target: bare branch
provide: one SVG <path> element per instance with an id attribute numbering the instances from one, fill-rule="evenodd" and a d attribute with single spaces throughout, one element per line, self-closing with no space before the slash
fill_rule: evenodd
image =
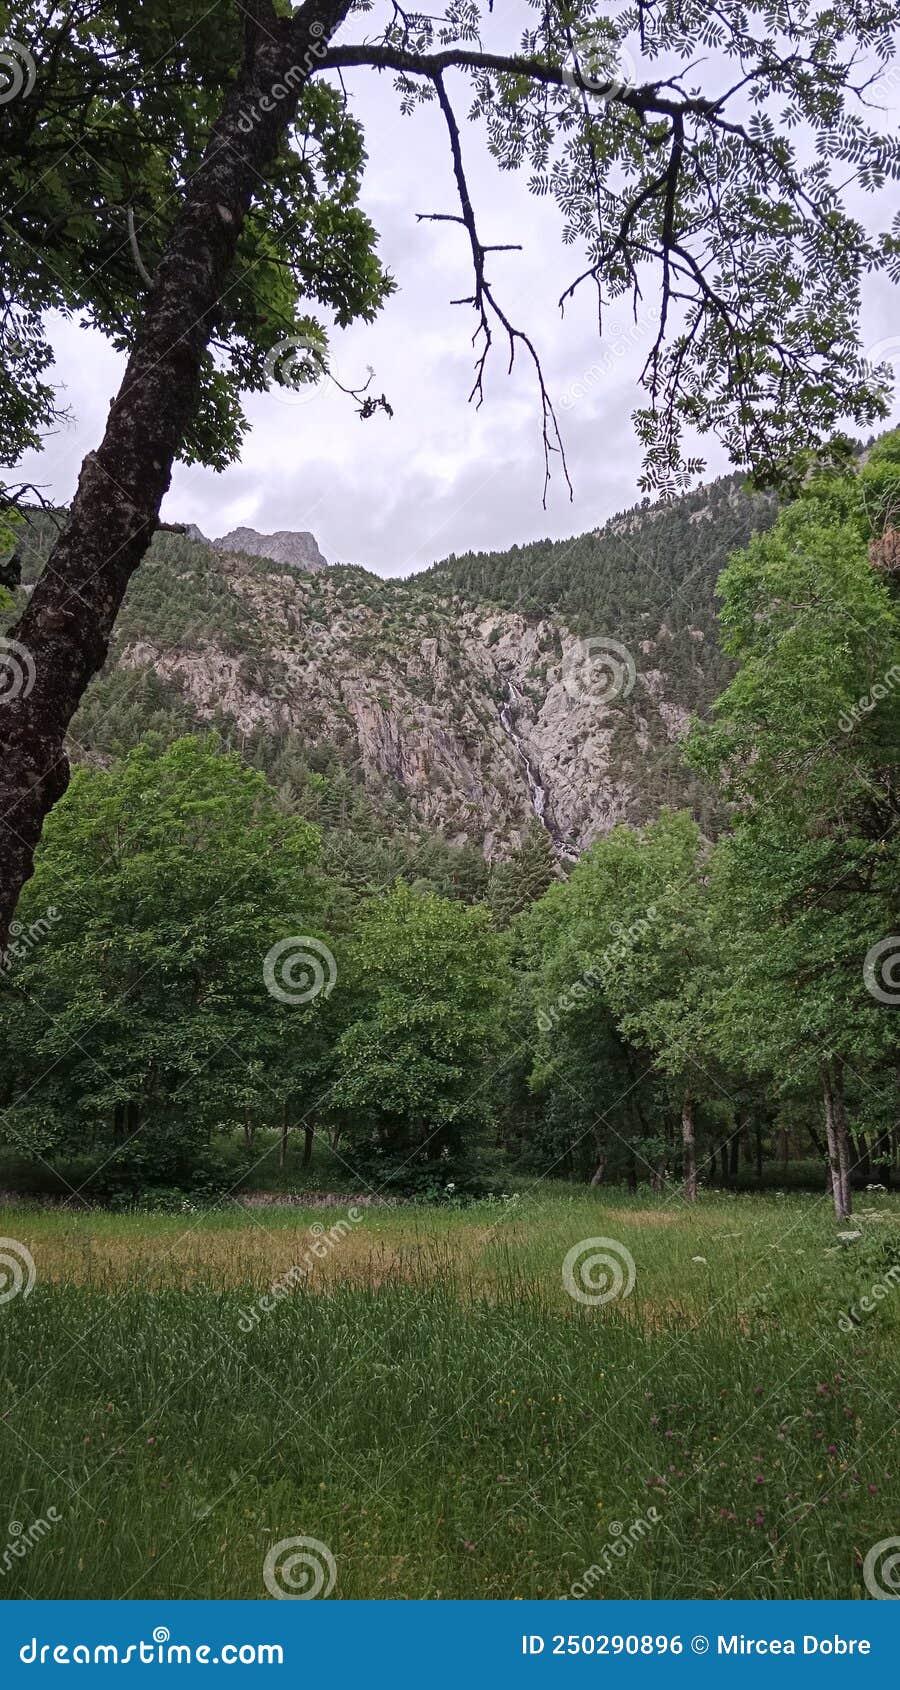
<path id="1" fill-rule="evenodd" d="M 517 342 L 526 349 L 536 373 L 542 409 L 542 438 L 544 457 L 543 502 L 545 506 L 551 474 L 551 454 L 558 453 L 571 499 L 573 493 L 564 447 L 555 412 L 546 387 L 539 356 L 528 334 L 515 327 L 497 301 L 485 274 L 485 256 L 490 251 L 503 249 L 484 245 L 479 236 L 463 162 L 459 126 L 440 74 L 433 77 L 436 95 L 447 126 L 454 174 L 461 204 L 461 217 L 447 220 L 460 221 L 468 232 L 476 289 L 472 297 L 458 303 L 470 303 L 479 315 L 479 324 L 473 337 L 473 344 L 482 343 L 476 366 L 475 380 L 469 396 L 480 407 L 482 400 L 485 368 L 493 341 L 492 318 L 500 324 L 507 338 L 509 349 L 509 372 L 513 368 Z"/>

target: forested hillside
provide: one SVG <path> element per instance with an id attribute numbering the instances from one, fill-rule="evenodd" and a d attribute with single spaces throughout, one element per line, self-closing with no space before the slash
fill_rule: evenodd
<path id="1" fill-rule="evenodd" d="M 560 845 L 558 793 L 527 765 L 521 821 L 513 778 L 525 757 L 517 723 L 547 721 L 547 699 L 566 697 L 562 721 L 597 737 L 608 704 L 553 678 L 565 656 L 563 625 L 342 569 L 299 574 L 257 558 L 217 557 L 177 535 L 162 535 L 124 618 L 118 659 L 83 706 L 77 778 L 50 820 L 22 908 L 22 941 L 7 958 L 1 1057 L 12 1141 L 42 1157 L 99 1157 L 107 1185 L 213 1178 L 213 1142 L 280 1126 L 326 1137 L 337 1156 L 407 1189 L 440 1179 L 481 1190 L 511 1168 L 682 1185 L 692 1201 L 702 1172 L 733 1180 L 739 1164 L 819 1159 L 842 1217 L 851 1209 L 851 1184 L 892 1180 L 900 1151 L 895 1115 L 900 661 L 897 585 L 900 445 L 889 436 L 854 474 L 819 474 L 766 531 L 732 554 L 721 578 L 723 646 L 733 678 L 683 744 L 671 741 L 725 822 L 717 838 L 684 808 L 629 817 L 624 797 L 576 860 Z M 492 863 L 474 839 L 448 838 L 439 823 L 464 804 L 516 843 Z M 298 957 L 313 985 L 298 994 L 290 957 Z M 22 1090 L 36 1051 L 46 1080 Z M 465 779 L 477 765 L 481 786 L 466 798 Z M 139 1122 L 141 1158 L 128 1149 Z M 630 719 L 617 698 L 621 736 Z"/>
<path id="2" fill-rule="evenodd" d="M 496 552 L 465 553 L 435 564 L 421 579 L 442 594 L 451 588 L 471 598 L 536 615 L 556 614 L 580 635 L 607 633 L 636 649 L 666 628 L 664 666 L 673 698 L 688 710 L 702 710 L 721 688 L 731 671 L 720 645 L 715 596 L 716 582 L 729 554 L 774 522 L 778 506 L 774 494 L 751 491 L 739 475 L 730 475 L 664 504 L 643 503 L 617 514 L 601 528 L 566 541 L 542 540 Z"/>
<path id="3" fill-rule="evenodd" d="M 774 519 L 774 500 L 746 493 L 734 476 L 666 506 L 635 508 L 596 533 L 563 543 L 540 542 L 502 554 L 449 560 L 421 576 L 387 582 L 358 567 L 300 568 L 264 556 L 264 539 L 243 530 L 249 550 L 235 553 L 180 532 L 160 532 L 128 592 L 105 671 L 89 688 L 69 735 L 72 760 L 116 758 L 153 732 L 163 745 L 195 727 L 213 726 L 325 832 L 328 851 L 353 883 L 382 883 L 392 872 L 478 897 L 499 877 L 505 904 L 518 861 L 530 884 L 535 860 L 550 876 L 618 822 L 649 822 L 664 805 L 688 804 L 706 831 L 718 831 L 723 817 L 709 785 L 686 768 L 679 746 L 691 714 L 704 711 L 731 671 L 717 636 L 714 585 L 728 551 Z M 21 604 L 49 549 L 61 513 L 33 512 L 20 542 Z"/>

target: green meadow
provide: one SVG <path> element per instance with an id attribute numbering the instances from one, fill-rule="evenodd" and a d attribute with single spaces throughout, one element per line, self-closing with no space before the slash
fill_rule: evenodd
<path id="1" fill-rule="evenodd" d="M 7 1208 L 0 1229 L 34 1260 L 34 1284 L 0 1306 L 0 1483 L 9 1521 L 0 1518 L 0 1595 L 10 1597 L 268 1597 L 263 1564 L 277 1545 L 305 1536 L 334 1561 L 330 1598 L 862 1597 L 865 1554 L 900 1523 L 898 1334 L 900 1330 L 900 1204 L 884 1194 L 867 1195 L 845 1241 L 823 1197 L 703 1195 L 691 1211 L 678 1199 L 541 1193 L 465 1207 L 231 1209 L 199 1215 L 122 1215 Z"/>

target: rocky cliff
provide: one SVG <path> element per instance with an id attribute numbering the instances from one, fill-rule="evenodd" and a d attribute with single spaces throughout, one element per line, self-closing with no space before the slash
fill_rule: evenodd
<path id="1" fill-rule="evenodd" d="M 225 553 L 240 553 L 253 556 L 260 556 L 305 571 L 316 572 L 328 566 L 313 534 L 307 531 L 277 531 L 267 535 L 247 527 L 238 527 L 219 539 L 212 542 L 216 550 Z"/>
<path id="2" fill-rule="evenodd" d="M 600 532 L 563 545 L 542 543 L 495 556 L 453 559 L 422 576 L 387 582 L 357 567 L 328 567 L 312 535 L 239 530 L 213 543 L 193 529 L 159 534 L 128 592 L 107 670 L 90 691 L 73 729 L 72 755 L 116 756 L 149 730 L 170 736 L 210 724 L 290 786 L 300 747 L 307 774 L 339 764 L 391 827 L 475 845 L 491 863 L 508 859 L 538 822 L 561 865 L 620 821 L 644 822 L 666 804 L 690 804 L 705 823 L 707 799 L 683 768 L 678 748 L 692 711 L 705 709 L 727 670 L 716 642 L 713 583 L 728 550 L 760 523 L 760 511 L 729 483 L 663 512 L 636 510 Z M 52 538 L 46 518 L 36 516 L 23 564 L 24 592 Z"/>
<path id="3" fill-rule="evenodd" d="M 309 577 L 243 556 L 225 554 L 221 560 L 222 577 L 252 632 L 240 650 L 218 639 L 160 641 L 149 626 L 123 646 L 118 661 L 124 669 L 147 670 L 177 687 L 200 722 L 228 717 L 239 740 L 260 731 L 274 739 L 293 733 L 309 745 L 326 741 L 347 747 L 369 785 L 402 787 L 412 815 L 423 827 L 454 842 L 477 841 L 491 861 L 509 854 L 536 817 L 563 856 L 573 856 L 620 820 L 643 816 L 655 766 L 684 730 L 688 713 L 666 692 L 664 628 L 633 656 L 615 642 L 581 640 L 556 617 L 536 618 L 416 591 L 410 583 L 384 583 L 359 571 L 337 570 Z"/>

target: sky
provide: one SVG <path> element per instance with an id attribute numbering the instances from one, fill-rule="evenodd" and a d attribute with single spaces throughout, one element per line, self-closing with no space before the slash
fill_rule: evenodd
<path id="1" fill-rule="evenodd" d="M 600 343 L 593 297 L 585 286 L 561 320 L 557 300 L 580 267 L 578 248 L 563 247 L 556 203 L 529 195 L 526 172 L 502 175 L 487 154 L 476 125 L 463 125 L 463 148 L 482 238 L 491 243 L 520 242 L 524 251 L 491 255 L 488 273 L 510 318 L 533 337 L 560 420 L 574 489 L 572 501 L 560 473 L 554 478 L 544 510 L 540 409 L 533 371 L 523 357 L 509 376 L 504 348 L 496 342 L 480 410 L 467 402 L 473 379 L 473 311 L 449 302 L 472 291 L 466 233 L 457 225 L 416 221 L 416 213 L 457 211 L 445 129 L 434 105 L 403 119 L 389 79 L 358 70 L 345 75 L 354 110 L 364 123 L 369 157 L 362 202 L 380 234 L 380 255 L 399 285 L 373 325 L 357 325 L 332 337 L 331 367 L 344 386 L 359 386 L 373 369 L 372 392 L 386 393 L 395 414 L 360 421 L 351 400 L 326 381 L 299 393 L 277 389 L 246 401 L 250 426 L 239 461 L 223 472 L 177 465 L 163 519 L 196 523 L 211 539 L 243 524 L 262 530 L 312 530 L 328 561 L 358 563 L 383 575 L 406 575 L 452 553 L 583 533 L 637 501 L 641 455 L 630 417 L 642 397 L 637 380 L 652 339 L 647 320 L 635 324 L 625 301 L 610 306 Z M 52 323 L 56 373 L 73 421 L 23 461 L 23 478 L 40 484 L 49 499 L 69 502 L 83 455 L 97 444 L 125 363 L 101 336 L 60 319 Z M 862 343 L 870 348 L 892 340 L 900 376 L 897 297 L 882 279 L 865 288 Z M 701 445 L 711 476 L 731 467 L 715 440 Z M 860 194 L 857 214 L 871 223 L 874 201 Z M 466 84 L 457 76 L 458 111 L 467 109 Z M 900 93 L 890 91 L 894 122 L 900 110 Z M 518 25 L 502 30 L 507 43 L 518 38 Z"/>

